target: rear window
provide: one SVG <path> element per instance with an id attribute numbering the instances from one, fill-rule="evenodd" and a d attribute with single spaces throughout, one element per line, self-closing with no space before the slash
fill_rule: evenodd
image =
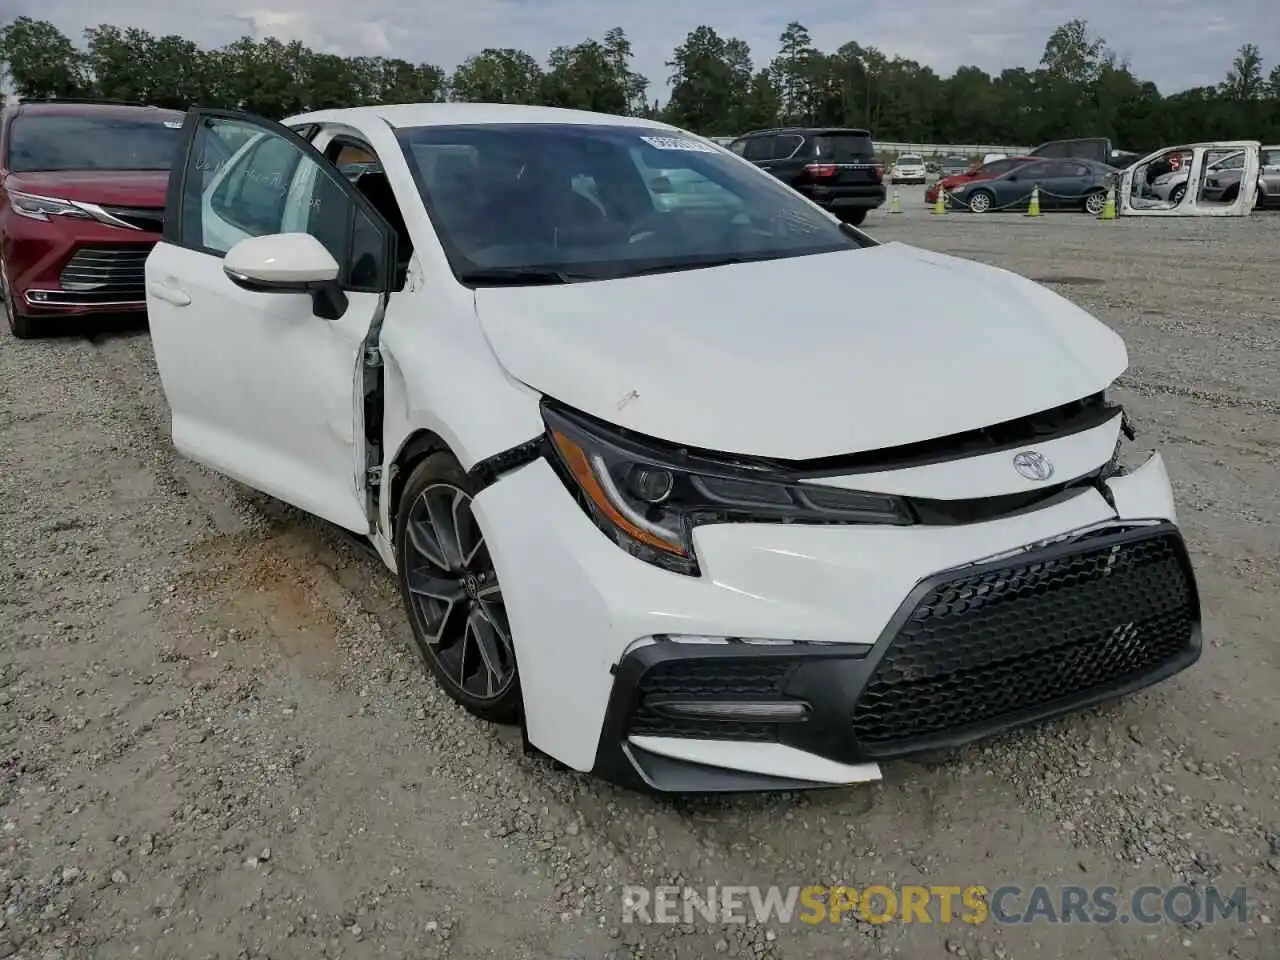
<path id="1" fill-rule="evenodd" d="M 870 136 L 855 134 L 827 134 L 814 137 L 814 157 L 833 162 L 869 162 L 873 155 L 873 146 Z"/>
<path id="2" fill-rule="evenodd" d="M 149 114 L 143 117 L 40 115 L 20 116 L 11 125 L 7 162 L 12 172 L 33 172 L 87 170 L 168 170 L 172 166 L 182 132 L 182 117 Z"/>

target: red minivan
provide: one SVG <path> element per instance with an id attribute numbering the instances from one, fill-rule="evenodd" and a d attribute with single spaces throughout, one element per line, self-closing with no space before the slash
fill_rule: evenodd
<path id="1" fill-rule="evenodd" d="M 0 290 L 10 327 L 17 337 L 37 336 L 48 319 L 79 315 L 145 311 L 144 261 L 161 232 L 169 170 L 179 143 L 184 113 L 157 107 L 97 101 L 22 101 L 5 108 L 0 126 Z"/>

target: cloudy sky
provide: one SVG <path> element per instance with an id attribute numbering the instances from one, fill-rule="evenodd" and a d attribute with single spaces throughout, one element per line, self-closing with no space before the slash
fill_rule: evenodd
<path id="1" fill-rule="evenodd" d="M 104 22 L 144 27 L 157 34 L 180 33 L 206 45 L 219 45 L 246 34 L 302 40 L 316 49 L 348 54 L 391 55 L 453 67 L 466 55 L 485 46 L 523 48 L 541 59 L 551 47 L 599 35 L 612 26 L 622 26 L 634 45 L 637 69 L 651 79 L 653 91 L 664 97 L 670 50 L 701 23 L 748 42 L 759 65 L 775 55 L 778 35 L 789 18 L 806 24 L 820 48 L 833 49 L 850 39 L 928 64 L 944 74 L 970 62 L 989 70 L 1037 63 L 1052 27 L 1081 16 L 1145 77 L 1156 81 L 1164 92 L 1221 81 L 1237 48 L 1247 40 L 1261 44 L 1267 70 L 1280 60 L 1280 1 L 1267 0 L 905 0 L 650 0 L 646 3 L 617 0 L 163 0 L 0 0 L 0 23 L 22 14 L 50 20 L 74 38 L 86 26 Z"/>

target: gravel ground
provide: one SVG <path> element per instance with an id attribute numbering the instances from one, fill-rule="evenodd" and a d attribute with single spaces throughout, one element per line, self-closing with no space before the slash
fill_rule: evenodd
<path id="1" fill-rule="evenodd" d="M 1275 635 L 1280 577 L 1280 215 L 1233 221 L 1097 221 L 1078 215 L 929 217 L 919 188 L 903 188 L 904 215 L 874 212 L 867 226 L 880 235 L 1009 267 L 1051 284 L 1122 331 L 1133 362 L 1122 389 L 1145 442 L 1165 451 L 1201 578 L 1208 644 L 1200 665 L 1153 690 L 1083 715 L 928 761 L 891 763 L 879 785 L 796 795 L 674 800 L 639 797 L 525 756 L 509 733 L 472 721 L 438 694 L 410 653 L 392 577 L 325 526 L 175 458 L 167 440 L 167 413 L 145 332 L 121 331 L 27 343 L 0 337 L 0 543 L 0 758 L 0 958 L 592 958 L 1105 957 L 1272 958 L 1280 956 L 1280 660 Z M 1123 897 L 1145 884 L 1248 887 L 1249 921 L 1200 925 L 933 925 L 623 926 L 621 884 L 1114 884 Z"/>

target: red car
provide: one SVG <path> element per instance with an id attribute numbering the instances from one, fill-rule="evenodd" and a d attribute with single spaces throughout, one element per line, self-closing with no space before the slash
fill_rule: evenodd
<path id="1" fill-rule="evenodd" d="M 145 311 L 144 262 L 162 229 L 169 170 L 179 144 L 184 113 L 155 107 L 88 101 L 22 101 L 5 109 L 0 124 L 0 288 L 9 325 L 16 337 L 36 336 L 49 319 L 68 316 Z"/>
<path id="2" fill-rule="evenodd" d="M 939 185 L 943 186 L 949 192 L 959 185 L 977 180 L 991 179 L 1023 164 L 1041 158 L 1026 156 L 1008 157 L 982 165 L 976 164 L 964 173 L 943 178 L 929 187 L 925 195 L 927 203 L 932 204 L 937 200 Z"/>

